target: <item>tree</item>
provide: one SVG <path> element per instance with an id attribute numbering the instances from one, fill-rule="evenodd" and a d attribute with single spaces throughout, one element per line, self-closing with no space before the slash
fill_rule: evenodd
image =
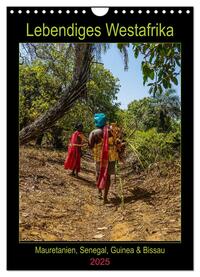
<path id="1" fill-rule="evenodd" d="M 91 60 L 92 58 L 92 49 L 91 44 L 75 44 L 74 49 L 75 52 L 74 57 L 74 67 L 72 81 L 70 85 L 66 88 L 62 90 L 62 95 L 53 107 L 52 107 L 37 119 L 30 125 L 27 126 L 20 131 L 19 138 L 21 144 L 25 143 L 32 139 L 36 138 L 40 133 L 46 130 L 51 127 L 54 123 L 64 115 L 66 111 L 70 109 L 78 98 L 86 92 L 86 83 L 88 79 Z"/>
<path id="2" fill-rule="evenodd" d="M 149 93 L 154 96 L 161 94 L 167 89 L 171 89 L 172 84 L 178 85 L 178 81 L 177 77 L 180 73 L 181 59 L 181 43 L 117 43 L 117 46 L 120 52 L 123 56 L 124 62 L 124 69 L 128 71 L 128 65 L 129 59 L 133 58 L 133 57 L 128 56 L 128 48 L 132 47 L 133 54 L 136 59 L 141 55 L 143 59 L 141 66 L 143 77 L 143 84 L 149 86 Z"/>
<path id="3" fill-rule="evenodd" d="M 155 96 L 156 97 L 150 97 L 144 98 L 140 100 L 135 100 L 128 105 L 128 108 L 124 116 L 126 117 L 127 124 L 127 128 L 132 128 L 133 125 L 135 129 L 146 131 L 152 128 L 156 128 L 158 132 L 167 132 L 172 131 L 176 123 L 180 123 L 181 108 L 179 96 L 177 95 L 175 90 L 167 90 L 164 94 Z"/>
<path id="4" fill-rule="evenodd" d="M 61 80 L 56 77 L 48 68 L 48 64 L 43 64 L 40 60 L 36 60 L 29 65 L 25 64 L 19 66 L 19 94 L 20 114 L 19 112 L 20 118 L 20 130 L 33 122 L 43 113 L 47 111 L 55 102 L 60 96 L 62 85 Z"/>
<path id="5" fill-rule="evenodd" d="M 91 67 L 91 72 L 90 79 L 87 84 L 87 96 L 79 98 L 76 103 L 71 109 L 64 117 L 57 122 L 58 125 L 63 127 L 64 130 L 67 131 L 66 137 L 68 139 L 76 123 L 81 121 L 84 126 L 84 131 L 87 135 L 94 127 L 94 113 L 98 112 L 102 112 L 106 113 L 107 117 L 110 122 L 117 121 L 117 112 L 119 109 L 119 103 L 116 102 L 117 97 L 116 97 L 119 90 L 119 80 L 113 76 L 109 70 L 105 69 L 103 65 L 94 63 Z"/>
<path id="6" fill-rule="evenodd" d="M 45 44 L 25 44 L 20 45 L 20 51 L 24 51 L 28 48 L 29 55 L 25 55 L 23 62 L 19 66 L 19 104 L 20 110 L 19 114 L 20 118 L 20 130 L 35 121 L 40 116 L 56 103 L 56 101 L 62 96 L 62 91 L 68 87 L 71 81 L 73 72 L 73 61 L 74 49 L 68 44 L 45 43 Z M 55 125 L 51 127 L 51 135 L 53 144 L 60 148 L 62 144 L 60 137 L 63 131 Z M 40 132 L 36 139 L 36 145 L 40 146 L 45 132 Z M 24 57 L 22 53 L 20 57 Z M 58 137 L 58 129 L 60 135 Z"/>
<path id="7" fill-rule="evenodd" d="M 89 75 L 89 71 L 94 51 L 100 56 L 101 51 L 108 49 L 107 44 L 70 44 L 69 48 L 72 47 L 74 52 L 74 64 L 71 84 L 66 87 L 61 87 L 61 96 L 52 107 L 32 123 L 21 130 L 19 135 L 20 143 L 23 144 L 36 137 L 42 132 L 49 128 L 69 110 L 80 97 L 86 93 L 86 85 Z M 171 83 L 177 84 L 178 82 L 176 77 L 180 72 L 176 72 L 177 66 L 180 66 L 180 44 L 174 43 L 166 44 L 160 43 L 130 44 L 128 43 L 124 44 L 118 44 L 118 48 L 123 55 L 125 64 L 125 69 L 127 69 L 128 62 L 127 47 L 132 46 L 135 58 L 141 53 L 144 57 L 142 64 L 143 80 L 145 85 L 149 78 L 153 81 L 147 85 L 150 86 L 149 93 L 154 95 L 163 93 L 163 88 L 171 88 Z M 34 59 L 34 55 L 38 56 L 42 55 L 35 45 L 29 45 L 27 53 L 31 54 L 28 62 Z M 20 63 L 24 62 L 23 56 L 20 54 Z M 49 58 L 53 60 L 53 65 L 55 65 L 57 61 L 51 57 Z M 62 44 L 58 44 L 58 47 L 62 47 Z M 48 47 L 51 47 L 50 43 Z M 46 57 L 48 60 L 49 56 Z M 57 68 L 53 66 L 54 69 Z"/>
<path id="8" fill-rule="evenodd" d="M 160 132 L 169 132 L 172 126 L 172 120 L 179 121 L 180 121 L 181 111 L 181 106 L 179 96 L 177 95 L 175 90 L 169 89 L 171 90 L 167 90 L 164 94 L 158 95 L 154 98 L 152 98 L 151 105 L 154 109 L 156 115 L 158 119 L 158 125 L 157 127 Z"/>
<path id="9" fill-rule="evenodd" d="M 88 90 L 87 99 L 87 104 L 91 110 L 93 114 L 99 112 L 104 112 L 106 113 L 109 120 L 112 120 L 115 113 L 116 109 L 119 105 L 119 103 L 116 103 L 117 97 L 118 92 L 120 87 L 119 83 L 119 79 L 114 77 L 110 71 L 104 68 L 105 67 L 101 64 L 96 64 L 96 63 L 92 65 L 91 70 L 91 75 L 90 80 L 87 85 Z"/>
<path id="10" fill-rule="evenodd" d="M 127 114 L 127 119 L 129 123 L 130 124 L 134 124 L 135 128 L 138 130 L 143 130 L 145 131 L 151 128 L 156 127 L 157 123 L 157 121 L 155 115 L 154 107 L 152 105 L 152 101 L 151 97 L 147 97 L 142 99 L 133 101 L 128 105 Z"/>
<path id="11" fill-rule="evenodd" d="M 31 63 L 27 62 L 19 66 L 20 96 L 20 130 L 33 122 L 53 105 L 59 99 L 63 82 L 63 77 L 67 75 L 65 84 L 66 88 L 70 83 L 70 79 L 69 68 L 73 68 L 72 65 L 73 59 L 68 59 L 68 61 L 62 61 L 65 51 L 64 47 L 59 51 L 55 48 L 57 45 L 49 47 L 41 44 L 40 49 L 40 58 L 33 59 Z M 40 132 L 36 139 L 36 145 L 40 146 L 42 142 L 44 134 L 46 139 L 48 138 L 48 142 L 56 148 L 62 148 L 63 142 L 63 129 L 70 132 L 67 136 L 71 134 L 76 122 L 82 121 L 87 132 L 94 128 L 93 119 L 94 112 L 106 112 L 109 121 L 115 121 L 116 111 L 120 103 L 116 103 L 117 95 L 119 88 L 119 80 L 112 75 L 112 73 L 104 68 L 103 64 L 96 63 L 92 63 L 90 75 L 87 84 L 87 95 L 82 95 L 76 102 L 70 111 L 48 129 L 48 135 L 46 131 Z M 52 64 L 52 60 L 55 56 L 58 61 L 55 69 Z M 43 57 L 45 56 L 52 57 L 44 62 Z M 54 74 L 55 71 L 60 74 Z"/>

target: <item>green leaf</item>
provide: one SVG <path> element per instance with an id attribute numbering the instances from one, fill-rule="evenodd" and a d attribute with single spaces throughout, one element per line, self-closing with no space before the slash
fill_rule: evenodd
<path id="1" fill-rule="evenodd" d="M 150 62 L 151 64 L 154 57 L 154 53 L 152 53 L 149 60 L 149 64 Z"/>
<path id="2" fill-rule="evenodd" d="M 165 78 L 164 80 L 163 78 L 163 85 L 166 90 L 168 87 L 168 83 Z"/>
<path id="3" fill-rule="evenodd" d="M 149 94 L 152 94 L 153 90 L 153 86 L 151 86 L 151 88 L 149 90 Z"/>
<path id="4" fill-rule="evenodd" d="M 159 83 L 158 87 L 160 96 L 162 94 L 163 90 L 162 91 L 162 87 Z"/>
<path id="5" fill-rule="evenodd" d="M 138 46 L 135 50 L 134 55 L 135 59 L 136 57 L 136 60 L 139 54 L 139 50 Z"/>
<path id="6" fill-rule="evenodd" d="M 147 81 L 148 77 L 145 73 L 143 76 L 143 84 L 144 86 Z"/>
<path id="7" fill-rule="evenodd" d="M 143 48 L 143 51 L 146 52 L 146 51 L 149 47 L 148 43 L 147 45 L 146 43 Z"/>
<path id="8" fill-rule="evenodd" d="M 147 63 L 145 62 L 142 63 L 142 68 L 143 74 L 148 75 L 148 72 L 149 68 Z"/>
<path id="9" fill-rule="evenodd" d="M 172 79 L 172 82 L 176 85 L 178 85 L 178 81 L 176 77 L 172 76 L 171 81 Z"/>
<path id="10" fill-rule="evenodd" d="M 123 43 L 117 43 L 117 46 L 120 51 L 121 51 L 123 47 Z"/>
<path id="11" fill-rule="evenodd" d="M 181 60 L 177 57 L 175 57 L 176 64 L 180 67 L 181 66 L 180 61 Z"/>
<path id="12" fill-rule="evenodd" d="M 172 52 L 172 49 L 169 49 L 169 50 L 167 53 L 168 58 L 171 54 Z"/>
<path id="13" fill-rule="evenodd" d="M 150 70 L 149 76 L 151 79 L 152 81 L 154 78 L 154 70 Z"/>

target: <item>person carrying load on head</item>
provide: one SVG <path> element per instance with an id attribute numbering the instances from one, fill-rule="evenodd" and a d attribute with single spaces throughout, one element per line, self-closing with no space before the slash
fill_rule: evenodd
<path id="1" fill-rule="evenodd" d="M 116 146 L 114 142 L 114 138 L 111 126 L 106 124 L 107 121 L 105 113 L 98 113 L 94 115 L 94 121 L 96 128 L 90 133 L 89 138 L 89 146 L 93 151 L 94 160 L 96 165 L 96 184 L 98 189 L 99 197 L 102 200 L 102 190 L 104 190 L 104 203 L 108 203 L 108 192 L 110 187 L 111 179 L 111 175 L 115 175 L 115 164 L 119 159 L 119 157 Z"/>
<path id="2" fill-rule="evenodd" d="M 78 123 L 75 127 L 75 131 L 72 135 L 69 142 L 68 147 L 68 153 L 64 163 L 64 168 L 72 170 L 72 175 L 78 177 L 78 174 L 80 171 L 81 158 L 82 154 L 81 147 L 84 146 L 83 141 L 85 138 L 83 134 L 83 125 L 82 123 Z"/>

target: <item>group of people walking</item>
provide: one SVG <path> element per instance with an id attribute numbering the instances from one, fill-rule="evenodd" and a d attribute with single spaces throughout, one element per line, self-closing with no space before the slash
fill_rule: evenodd
<path id="1" fill-rule="evenodd" d="M 120 151 L 123 151 L 125 147 L 125 142 L 120 139 L 118 129 L 114 123 L 110 125 L 107 123 L 107 119 L 105 113 L 99 113 L 94 115 L 94 123 L 96 127 L 89 135 L 88 141 L 83 134 L 83 125 L 80 123 L 76 125 L 75 131 L 72 135 L 69 142 L 68 147 L 68 154 L 64 163 L 64 168 L 72 170 L 71 174 L 77 177 L 80 171 L 81 155 L 81 147 L 88 145 L 92 151 L 96 168 L 96 183 L 98 190 L 98 195 L 100 199 L 103 199 L 104 203 L 108 203 L 108 192 L 110 187 L 111 179 L 111 175 L 115 175 L 115 168 L 116 162 L 120 160 Z M 103 196 L 102 191 L 105 191 Z"/>

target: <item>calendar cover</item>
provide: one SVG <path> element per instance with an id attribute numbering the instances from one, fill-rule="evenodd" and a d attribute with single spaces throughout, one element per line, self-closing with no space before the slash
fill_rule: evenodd
<path id="1" fill-rule="evenodd" d="M 7 222 L 7 270 L 193 270 L 193 7 L 42 7 L 7 7 Z"/>

